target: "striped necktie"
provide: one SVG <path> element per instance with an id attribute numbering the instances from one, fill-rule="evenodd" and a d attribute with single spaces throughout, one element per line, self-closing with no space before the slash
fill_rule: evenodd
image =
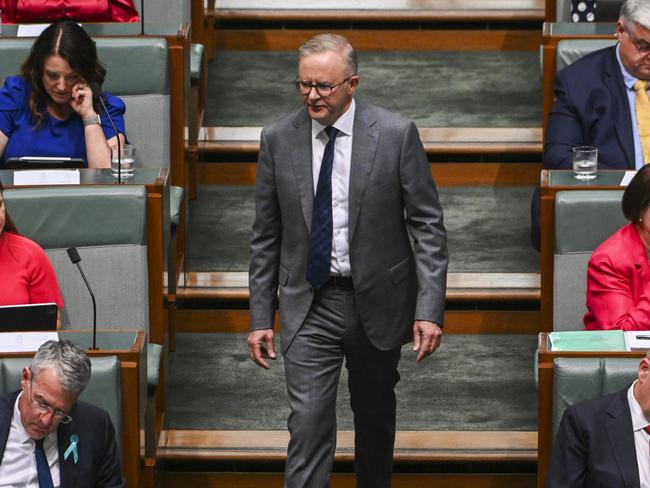
<path id="1" fill-rule="evenodd" d="M 35 439 L 35 455 L 39 488 L 53 488 L 53 482 L 49 466 L 44 449 L 43 443 L 43 439 Z"/>
<path id="2" fill-rule="evenodd" d="M 648 83 L 647 81 L 639 80 L 634 84 L 635 96 L 635 108 L 638 132 L 641 144 L 644 164 L 650 163 L 650 100 L 647 93 Z"/>
<path id="3" fill-rule="evenodd" d="M 324 129 L 329 139 L 325 148 L 319 175 L 316 194 L 314 199 L 307 272 L 307 280 L 314 289 L 320 289 L 330 279 L 330 266 L 332 247 L 333 218 L 332 213 L 332 174 L 335 140 L 339 130 L 330 126 Z"/>

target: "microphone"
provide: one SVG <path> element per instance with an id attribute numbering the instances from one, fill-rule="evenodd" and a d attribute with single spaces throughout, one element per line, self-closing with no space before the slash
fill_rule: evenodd
<path id="1" fill-rule="evenodd" d="M 81 258 L 78 253 L 77 249 L 75 247 L 67 248 L 67 252 L 72 264 L 76 264 L 80 272 L 83 279 L 92 299 L 93 307 L 93 344 L 91 350 L 99 350 L 96 346 L 96 333 L 97 329 L 96 320 L 96 304 L 95 297 L 88 281 L 80 265 Z"/>
<path id="2" fill-rule="evenodd" d="M 108 111 L 102 96 L 102 91 L 100 85 L 96 82 L 92 82 L 89 86 L 92 92 L 93 100 L 95 101 L 99 101 L 104 110 L 115 133 L 117 141 L 118 172 L 118 184 L 121 184 L 121 145 L 118 132 L 114 123 L 113 119 Z"/>

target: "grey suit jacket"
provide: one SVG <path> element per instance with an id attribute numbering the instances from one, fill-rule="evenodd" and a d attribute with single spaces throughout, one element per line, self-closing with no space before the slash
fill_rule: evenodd
<path id="1" fill-rule="evenodd" d="M 417 130 L 413 123 L 378 107 L 357 102 L 354 121 L 349 196 L 349 215 L 348 230 L 350 263 L 356 301 L 362 323 L 370 340 L 378 349 L 391 349 L 411 340 L 413 319 L 428 320 L 442 324 L 445 300 L 447 263 L 446 234 L 437 192 Z M 306 279 L 306 272 L 314 195 L 312 168 L 311 120 L 304 107 L 262 130 L 260 152 L 257 166 L 256 211 L 251 244 L 251 260 L 249 277 L 252 330 L 272 327 L 279 289 L 282 351 L 286 351 L 309 311 L 314 293 Z"/>

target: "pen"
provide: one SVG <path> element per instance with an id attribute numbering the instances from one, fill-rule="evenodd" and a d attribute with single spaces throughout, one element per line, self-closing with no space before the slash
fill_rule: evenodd
<path id="1" fill-rule="evenodd" d="M 637 334 L 636 339 L 643 340 L 650 340 L 650 335 L 638 335 Z"/>

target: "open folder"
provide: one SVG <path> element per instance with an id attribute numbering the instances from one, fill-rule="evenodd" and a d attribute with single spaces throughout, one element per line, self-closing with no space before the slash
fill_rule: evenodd
<path id="1" fill-rule="evenodd" d="M 609 351 L 612 352 L 635 351 L 641 351 L 650 350 L 650 331 L 635 331 L 625 332 L 621 330 L 608 330 L 604 331 L 570 331 L 550 332 L 549 337 L 550 351 L 593 352 Z"/>

